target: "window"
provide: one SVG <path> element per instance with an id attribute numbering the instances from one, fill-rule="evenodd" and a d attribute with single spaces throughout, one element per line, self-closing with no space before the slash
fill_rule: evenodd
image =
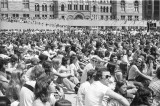
<path id="1" fill-rule="evenodd" d="M 47 11 L 47 6 L 48 5 L 44 4 L 42 6 L 42 11 Z"/>
<path id="2" fill-rule="evenodd" d="M 30 16 L 28 15 L 30 14 L 23 14 L 23 18 L 24 16 L 25 18 Z"/>
<path id="3" fill-rule="evenodd" d="M 121 2 L 121 11 L 125 11 L 125 1 L 123 0 Z"/>
<path id="4" fill-rule="evenodd" d="M 54 19 L 54 15 L 50 15 L 50 18 L 53 19 Z"/>
<path id="5" fill-rule="evenodd" d="M 19 17 L 19 14 L 12 14 L 13 17 Z"/>
<path id="6" fill-rule="evenodd" d="M 76 4 L 74 4 L 74 10 L 78 10 L 78 5 Z"/>
<path id="7" fill-rule="evenodd" d="M 135 20 L 138 21 L 139 20 L 139 16 L 135 16 Z"/>
<path id="8" fill-rule="evenodd" d="M 41 16 L 39 14 L 35 14 L 35 17 L 38 18 Z"/>
<path id="9" fill-rule="evenodd" d="M 132 20 L 132 16 L 128 16 L 128 20 L 131 21 Z"/>
<path id="10" fill-rule="evenodd" d="M 89 10 L 89 5 L 88 2 L 85 6 L 85 10 Z"/>
<path id="11" fill-rule="evenodd" d="M 121 17 L 121 20 L 125 20 L 125 16 L 123 14 Z"/>
<path id="12" fill-rule="evenodd" d="M 42 15 L 43 18 L 47 18 L 47 15 Z"/>
<path id="13" fill-rule="evenodd" d="M 103 12 L 107 11 L 106 10 L 104 6 L 103 8 Z"/>
<path id="14" fill-rule="evenodd" d="M 64 11 L 64 4 L 62 4 L 61 7 L 61 11 Z"/>
<path id="15" fill-rule="evenodd" d="M 101 15 L 101 19 L 102 21 L 104 17 L 102 16 L 104 15 Z"/>
<path id="16" fill-rule="evenodd" d="M 35 4 L 35 11 L 39 11 L 39 4 Z"/>
<path id="17" fill-rule="evenodd" d="M 152 4 L 152 0 L 149 0 L 148 3 L 149 4 L 151 5 Z"/>
<path id="18" fill-rule="evenodd" d="M 2 17 L 8 17 L 8 14 L 1 14 Z"/>
<path id="19" fill-rule="evenodd" d="M 83 10 L 83 4 L 80 5 L 80 10 Z"/>
<path id="20" fill-rule="evenodd" d="M 23 0 L 23 2 L 24 8 L 29 9 L 29 0 Z"/>
<path id="21" fill-rule="evenodd" d="M 50 7 L 50 11 L 54 11 L 54 4 L 51 4 Z"/>
<path id="22" fill-rule="evenodd" d="M 106 7 L 106 11 L 108 14 L 108 7 Z"/>
<path id="23" fill-rule="evenodd" d="M 106 20 L 108 20 L 108 16 L 106 16 Z"/>
<path id="24" fill-rule="evenodd" d="M 96 12 L 96 6 L 94 4 L 93 8 L 93 12 Z"/>
<path id="25" fill-rule="evenodd" d="M 63 16 L 60 18 L 65 19 L 65 17 Z"/>
<path id="26" fill-rule="evenodd" d="M 72 10 L 72 3 L 70 1 L 68 4 L 68 10 Z"/>
<path id="27" fill-rule="evenodd" d="M 134 2 L 134 6 L 136 13 L 139 9 L 139 2 L 137 1 Z"/>
<path id="28" fill-rule="evenodd" d="M 110 7 L 110 13 L 112 13 L 112 7 Z"/>
<path id="29" fill-rule="evenodd" d="M 1 0 L 1 8 L 8 8 L 8 0 Z"/>
<path id="30" fill-rule="evenodd" d="M 103 7 L 101 5 L 101 12 L 103 12 Z"/>

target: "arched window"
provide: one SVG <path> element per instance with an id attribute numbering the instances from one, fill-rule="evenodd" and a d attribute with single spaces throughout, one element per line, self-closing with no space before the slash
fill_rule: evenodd
<path id="1" fill-rule="evenodd" d="M 48 5 L 44 4 L 42 6 L 42 11 L 47 11 L 47 6 Z"/>
<path id="2" fill-rule="evenodd" d="M 139 2 L 136 0 L 134 3 L 135 12 L 136 11 L 140 10 L 139 9 Z"/>
<path id="3" fill-rule="evenodd" d="M 103 8 L 103 12 L 105 12 L 106 11 L 104 6 Z"/>
<path id="4" fill-rule="evenodd" d="M 112 7 L 110 7 L 110 13 L 112 13 Z"/>
<path id="5" fill-rule="evenodd" d="M 101 12 L 103 12 L 103 7 L 101 5 Z"/>
<path id="6" fill-rule="evenodd" d="M 108 14 L 108 9 L 110 8 L 106 7 L 106 11 Z"/>
<path id="7" fill-rule="evenodd" d="M 64 4 L 62 4 L 61 7 L 61 11 L 64 11 Z"/>
<path id="8" fill-rule="evenodd" d="M 35 5 L 35 11 L 39 11 L 39 4 L 37 2 Z"/>
<path id="9" fill-rule="evenodd" d="M 121 11 L 125 11 L 125 1 L 123 0 L 121 0 Z"/>
<path id="10" fill-rule="evenodd" d="M 94 4 L 93 8 L 93 12 L 96 12 L 96 6 Z"/>
<path id="11" fill-rule="evenodd" d="M 54 5 L 52 3 L 50 6 L 50 11 L 54 11 Z"/>

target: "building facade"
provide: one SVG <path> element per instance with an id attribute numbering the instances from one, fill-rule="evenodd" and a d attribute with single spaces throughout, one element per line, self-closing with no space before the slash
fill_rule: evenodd
<path id="1" fill-rule="evenodd" d="M 115 19 L 122 20 L 130 20 L 128 21 L 137 20 L 142 20 L 142 13 L 143 15 L 142 11 L 143 13 L 142 8 L 143 10 L 142 5 L 142 0 L 115 0 L 117 1 L 113 1 L 112 6 L 114 9 L 113 8 L 113 12 L 112 14 Z"/>
<path id="2" fill-rule="evenodd" d="M 4 17 L 30 17 L 43 18 L 47 18 L 72 19 L 83 19 L 102 20 L 109 20 L 113 19 L 122 20 L 141 20 L 142 18 L 143 13 L 142 9 L 142 0 L 1 0 L 0 11 L 1 16 Z"/>
<path id="3" fill-rule="evenodd" d="M 143 3 L 144 5 L 143 9 L 144 7 L 143 11 L 144 9 L 144 16 L 143 16 L 145 20 L 159 20 L 160 18 L 160 1 L 158 0 L 147 0 Z"/>

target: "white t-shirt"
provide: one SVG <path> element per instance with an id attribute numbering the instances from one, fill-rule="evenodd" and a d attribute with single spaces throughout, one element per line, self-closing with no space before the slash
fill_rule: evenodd
<path id="1" fill-rule="evenodd" d="M 91 85 L 89 89 L 89 91 L 88 89 L 86 93 L 85 91 L 85 106 L 104 106 L 103 103 L 103 99 L 106 94 L 107 96 L 107 91 L 111 89 L 110 88 L 104 85 L 100 82 L 98 81 L 94 81 Z"/>
<path id="2" fill-rule="evenodd" d="M 87 92 L 91 85 L 88 81 L 85 82 L 80 85 L 80 88 L 79 88 L 77 97 L 78 101 L 78 106 L 86 106 L 84 105 L 85 99 L 85 92 Z"/>
<path id="3" fill-rule="evenodd" d="M 34 92 L 33 92 L 27 88 L 26 87 L 22 87 L 20 93 L 20 105 L 18 106 L 32 106 L 33 105 L 34 97 L 35 97 Z M 36 81 L 27 81 L 26 84 L 31 85 L 34 89 L 35 87 Z"/>
<path id="4" fill-rule="evenodd" d="M 81 84 L 85 82 L 87 79 L 87 72 L 92 69 L 95 69 L 95 67 L 90 63 L 86 65 L 82 74 L 81 80 Z"/>

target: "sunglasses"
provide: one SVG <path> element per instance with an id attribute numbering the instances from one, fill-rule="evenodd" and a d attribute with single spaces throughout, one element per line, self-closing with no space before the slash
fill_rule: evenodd
<path id="1" fill-rule="evenodd" d="M 111 76 L 109 75 L 105 75 L 105 78 L 111 78 Z"/>

